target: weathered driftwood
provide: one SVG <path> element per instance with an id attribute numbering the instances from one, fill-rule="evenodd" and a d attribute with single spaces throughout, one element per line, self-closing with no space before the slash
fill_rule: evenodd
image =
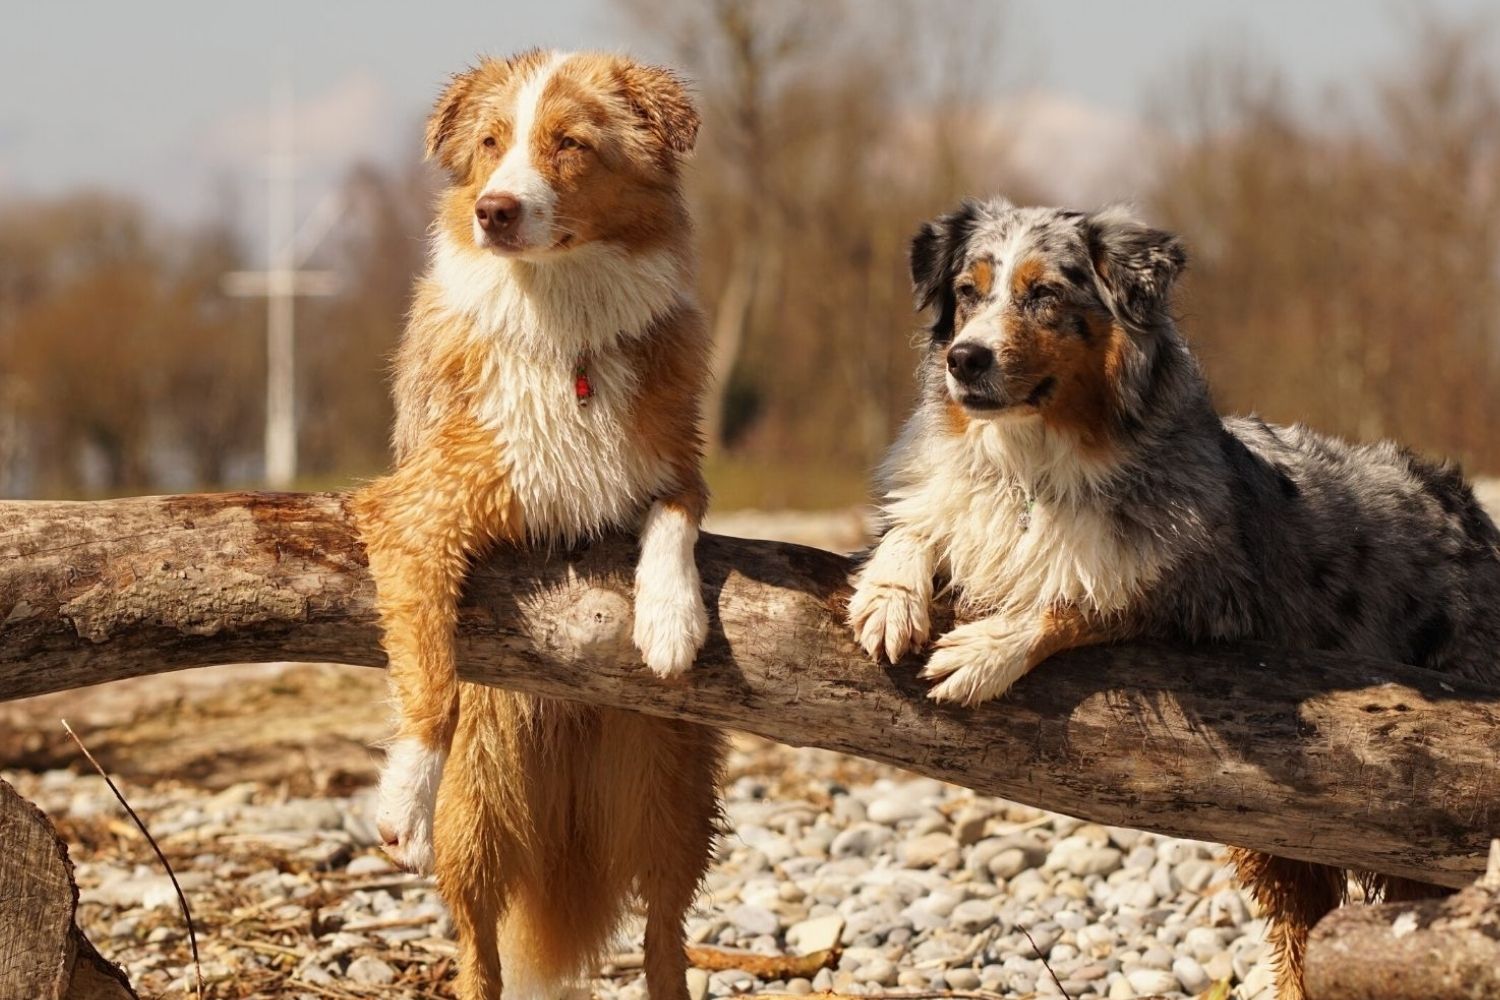
<path id="1" fill-rule="evenodd" d="M 135 996 L 120 969 L 100 957 L 74 923 L 78 894 L 67 849 L 39 809 L 20 796 L 7 782 L 0 781 L 0 896 L 0 997 L 45 1000 L 131 1000 Z"/>
<path id="2" fill-rule="evenodd" d="M 1008 798 L 1105 822 L 1462 886 L 1482 872 L 1488 840 L 1500 826 L 1500 693 L 1392 664 L 1242 648 L 1182 650 L 1140 645 L 1080 651 L 1047 662 L 1004 700 L 975 711 L 932 705 L 912 666 L 871 666 L 842 625 L 848 561 L 827 551 L 705 535 L 698 555 L 713 623 L 710 641 L 686 684 L 660 683 L 641 667 L 629 643 L 631 543 L 615 538 L 581 551 L 501 552 L 475 570 L 459 625 L 464 676 L 470 680 L 752 731 L 789 744 L 822 746 L 880 760 Z M 132 676 L 224 662 L 299 660 L 381 665 L 369 579 L 343 498 L 337 495 L 237 494 L 71 503 L 0 503 L 0 700 Z"/>
<path id="3" fill-rule="evenodd" d="M 1492 844 L 1490 868 L 1484 879 L 1446 899 L 1341 909 L 1324 918 L 1312 932 L 1306 953 L 1304 978 L 1309 1000 L 1492 1000 L 1500 995 L 1500 839 Z"/>

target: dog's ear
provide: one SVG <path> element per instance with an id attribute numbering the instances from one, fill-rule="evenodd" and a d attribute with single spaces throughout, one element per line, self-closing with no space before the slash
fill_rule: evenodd
<path id="1" fill-rule="evenodd" d="M 620 92 L 634 114 L 664 152 L 663 162 L 669 164 L 693 150 L 700 127 L 701 118 L 685 81 L 673 71 L 659 67 L 640 64 L 628 59 L 621 59 L 615 69 L 616 82 Z"/>
<path id="2" fill-rule="evenodd" d="M 436 159 L 456 182 L 467 176 L 475 150 L 459 140 L 464 127 L 468 120 L 474 96 L 488 89 L 503 86 L 511 75 L 527 67 L 535 67 L 549 56 L 545 50 L 532 48 L 505 59 L 486 58 L 473 68 L 453 76 L 435 104 L 426 126 L 425 151 L 427 159 Z"/>
<path id="3" fill-rule="evenodd" d="M 1146 226 L 1121 208 L 1110 208 L 1088 217 L 1084 223 L 1089 251 L 1098 287 L 1106 304 L 1117 318 L 1129 326 L 1149 327 L 1165 315 L 1173 282 L 1187 264 L 1186 250 L 1180 238 L 1173 234 Z"/>
<path id="4" fill-rule="evenodd" d="M 425 136 L 425 156 L 429 159 L 436 159 L 451 176 L 457 178 L 466 174 L 471 151 L 458 149 L 453 141 L 481 71 L 478 67 L 453 76 L 439 97 L 427 122 Z"/>
<path id="5" fill-rule="evenodd" d="M 964 258 L 964 250 L 977 220 L 978 208 L 974 203 L 966 201 L 955 211 L 938 217 L 923 224 L 912 239 L 910 249 L 910 269 L 917 309 L 936 308 L 931 330 L 935 340 L 945 341 L 953 337 L 957 303 L 953 285 Z"/>

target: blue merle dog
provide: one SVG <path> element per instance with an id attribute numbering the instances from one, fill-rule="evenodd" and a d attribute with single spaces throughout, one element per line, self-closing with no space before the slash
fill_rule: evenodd
<path id="1" fill-rule="evenodd" d="M 921 227 L 911 246 L 911 271 L 919 306 L 932 309 L 931 339 L 920 369 L 921 400 L 880 470 L 884 534 L 857 575 L 850 624 L 869 655 L 894 661 L 928 643 L 935 578 L 947 581 L 962 623 L 937 639 L 923 669 L 935 700 L 972 704 L 998 696 L 1047 657 L 1067 648 L 1138 637 L 1185 641 L 1250 640 L 1368 655 L 1500 684 L 1493 652 L 1500 644 L 1500 535 L 1456 469 L 1430 463 L 1392 444 L 1352 445 L 1307 430 L 1216 414 L 1202 373 L 1168 312 L 1169 292 L 1186 259 L 1181 241 L 1113 209 L 1093 214 L 973 200 Z M 1270 915 L 1282 1000 L 1301 998 L 1301 953 L 1309 927 L 1346 897 L 1345 871 L 1235 848 L 1236 870 Z M 1441 890 L 1396 878 L 1365 874 L 1366 887 L 1389 898 L 1412 898 Z"/>

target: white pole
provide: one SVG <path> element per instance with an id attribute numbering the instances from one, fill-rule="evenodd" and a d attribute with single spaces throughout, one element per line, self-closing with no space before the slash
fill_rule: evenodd
<path id="1" fill-rule="evenodd" d="M 289 489 L 295 482 L 297 467 L 297 448 L 295 398 L 295 214 L 294 109 L 290 69 L 282 68 L 276 89 L 279 99 L 272 102 L 271 122 L 273 147 L 269 193 L 269 264 L 267 276 L 267 379 L 265 453 L 266 482 L 271 489 Z"/>

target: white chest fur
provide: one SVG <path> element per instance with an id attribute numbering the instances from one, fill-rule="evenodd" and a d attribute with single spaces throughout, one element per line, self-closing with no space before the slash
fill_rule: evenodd
<path id="1" fill-rule="evenodd" d="M 574 365 L 552 356 L 530 357 L 508 350 L 493 350 L 481 387 L 474 397 L 475 417 L 495 433 L 504 472 L 518 502 L 528 531 L 534 538 L 571 542 L 609 526 L 632 524 L 667 479 L 665 464 L 638 445 L 630 431 L 630 404 L 638 389 L 637 378 L 618 353 L 609 352 L 590 360 L 587 374 L 595 395 L 582 407 L 574 392 Z"/>
<path id="2" fill-rule="evenodd" d="M 1058 491 L 1039 489 L 1033 473 L 1044 468 L 1050 476 L 1068 475 L 1055 456 L 1017 454 L 1016 447 L 1032 447 L 1038 442 L 1013 437 L 999 442 L 1000 429 L 982 425 L 961 436 L 913 434 L 904 442 L 906 454 L 896 456 L 889 467 L 894 494 L 885 509 L 893 521 L 911 527 L 931 543 L 939 568 L 959 591 L 966 613 L 980 614 L 1043 609 L 1062 602 L 1104 612 L 1125 608 L 1159 573 L 1161 567 L 1152 552 L 1124 540 L 1106 514 L 1082 499 L 1043 500 Z"/>
<path id="3" fill-rule="evenodd" d="M 683 259 L 667 250 L 631 254 L 618 247 L 592 244 L 542 261 L 513 260 L 457 246 L 442 233 L 435 240 L 431 272 L 449 309 L 472 320 L 471 333 L 483 350 L 482 372 L 471 396 L 476 420 L 494 432 L 502 466 L 520 505 L 527 532 L 538 540 L 571 542 L 609 527 L 632 525 L 668 478 L 664 463 L 632 433 L 631 411 L 640 381 L 618 348 L 625 338 L 639 335 L 676 303 L 688 280 Z M 574 390 L 576 365 L 585 356 L 593 397 L 581 407 Z"/>

